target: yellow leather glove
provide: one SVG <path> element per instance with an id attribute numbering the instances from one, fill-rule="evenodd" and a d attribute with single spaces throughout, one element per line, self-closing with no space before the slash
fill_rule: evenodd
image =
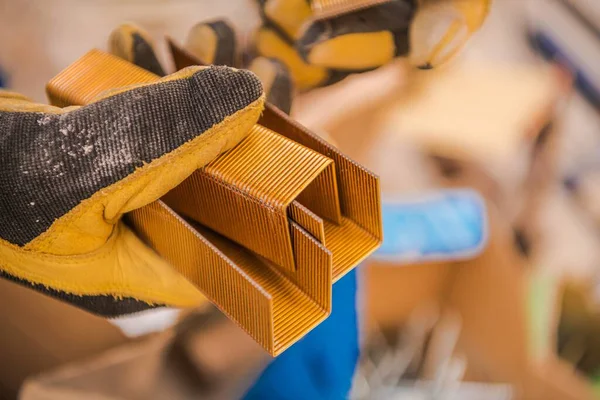
<path id="1" fill-rule="evenodd" d="M 315 20 L 311 0 L 257 0 L 263 23 L 254 35 L 254 51 L 239 48 L 233 27 L 224 20 L 201 22 L 190 30 L 184 47 L 204 63 L 248 68 L 261 79 L 269 102 L 286 112 L 290 112 L 294 90 L 303 91 L 337 82 L 351 74 L 375 69 L 398 57 L 407 57 L 414 66 L 425 69 L 433 68 L 447 61 L 463 47 L 467 40 L 480 26 L 486 18 L 491 0 L 394 0 L 335 17 Z M 134 25 L 123 25 L 115 30 L 111 37 L 111 51 L 121 57 L 159 75 L 164 75 L 153 52 L 149 36 Z"/>
<path id="2" fill-rule="evenodd" d="M 264 96 L 260 81 L 251 72 L 222 67 L 190 67 L 153 83 L 125 88 L 103 94 L 89 105 L 64 109 L 33 103 L 18 94 L 4 92 L 0 93 L 0 150 L 4 159 L 0 175 L 0 275 L 99 314 L 111 317 L 138 311 L 157 305 L 181 307 L 197 305 L 205 300 L 199 291 L 142 242 L 121 220 L 123 214 L 153 202 L 180 183 L 193 172 L 240 142 L 257 120 L 263 108 Z"/>
<path id="3" fill-rule="evenodd" d="M 491 0 L 392 0 L 356 11 L 324 19 L 314 19 L 311 3 L 319 0 L 258 0 L 265 23 L 259 30 L 256 39 L 257 50 L 260 55 L 281 60 L 289 69 L 298 89 L 303 90 L 336 82 L 349 74 L 378 68 L 396 57 L 408 57 L 414 66 L 427 69 L 441 64 L 449 59 L 461 49 L 471 34 L 479 28 L 487 15 Z"/>
<path id="4" fill-rule="evenodd" d="M 185 49 L 205 64 L 225 65 L 235 67 L 241 67 L 247 64 L 241 60 L 245 54 L 239 48 L 234 29 L 224 20 L 217 20 L 213 21 L 202 22 L 194 26 L 188 34 L 185 45 Z M 124 23 L 112 31 L 109 40 L 109 52 L 121 58 L 160 76 L 164 77 L 165 73 L 159 62 L 155 53 L 154 44 L 149 34 L 141 28 L 131 23 Z M 246 67 L 257 75 L 262 82 L 267 101 L 287 113 L 290 112 L 293 92 L 293 85 L 287 68 L 280 60 L 257 57 Z"/>

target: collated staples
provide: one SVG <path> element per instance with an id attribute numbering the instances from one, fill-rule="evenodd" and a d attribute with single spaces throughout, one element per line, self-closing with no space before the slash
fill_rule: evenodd
<path id="1" fill-rule="evenodd" d="M 260 122 L 239 145 L 195 173 L 161 200 L 128 214 L 126 218 L 135 231 L 156 251 L 197 287 L 226 314 L 235 321 L 272 355 L 278 355 L 311 330 L 330 314 L 332 284 L 377 248 L 382 239 L 379 188 L 378 178 L 268 104 Z M 92 50 L 48 83 L 47 92 L 52 103 L 61 106 L 86 104 L 106 90 L 133 84 L 154 82 L 158 77 L 125 61 L 97 50 Z"/>
<path id="2" fill-rule="evenodd" d="M 377 248 L 383 239 L 381 216 L 381 204 L 379 180 L 377 176 L 343 154 L 333 146 L 292 119 L 272 105 L 266 104 L 265 110 L 259 121 L 260 124 L 306 147 L 316 151 L 332 159 L 335 167 L 340 206 L 342 213 L 341 223 L 336 225 L 324 219 L 324 242 L 333 254 L 333 278 L 334 282 L 342 277 Z M 177 70 L 190 66 L 202 63 L 172 39 L 166 38 Z"/>

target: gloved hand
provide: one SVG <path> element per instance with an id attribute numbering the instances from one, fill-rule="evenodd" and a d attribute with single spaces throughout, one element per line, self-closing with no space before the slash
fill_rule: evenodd
<path id="1" fill-rule="evenodd" d="M 431 68 L 445 62 L 461 48 L 472 33 L 479 28 L 487 13 L 490 0 L 394 0 L 330 18 L 310 20 L 314 17 L 310 2 L 306 0 L 259 0 L 264 21 L 256 36 L 256 47 L 259 55 L 279 59 L 287 66 L 298 89 L 303 90 L 336 82 L 353 73 L 371 70 L 386 64 L 396 57 L 407 56 L 416 67 Z"/>
<path id="2" fill-rule="evenodd" d="M 204 63 L 248 68 L 261 78 L 269 102 L 286 112 L 290 111 L 294 89 L 303 91 L 337 82 L 351 74 L 371 70 L 386 64 L 397 57 L 407 57 L 414 66 L 426 69 L 435 67 L 447 61 L 463 47 L 470 35 L 478 29 L 487 15 L 491 0 L 393 0 L 328 19 L 315 19 L 310 0 L 258 0 L 263 23 L 254 36 L 254 51 L 239 48 L 233 27 L 223 19 L 200 23 L 191 29 L 185 45 L 186 49 Z M 155 73 L 165 75 L 151 49 L 152 45 L 147 34 L 132 25 L 123 25 L 114 32 L 111 39 L 112 52 Z M 248 65 L 243 64 L 242 59 L 249 61 Z"/>
<path id="3" fill-rule="evenodd" d="M 125 88 L 105 93 L 88 106 L 63 109 L 31 102 L 21 95 L 5 92 L 0 93 L 0 150 L 3 155 L 3 165 L 0 171 L 0 275 L 98 314 L 112 316 L 135 312 L 155 305 L 194 306 L 205 300 L 199 291 L 143 243 L 121 220 L 123 214 L 153 202 L 181 182 L 193 172 L 241 141 L 258 119 L 264 104 L 264 95 L 260 82 L 252 73 L 224 67 L 190 67 L 154 83 Z"/>
<path id="4" fill-rule="evenodd" d="M 239 50 L 234 29 L 224 19 L 196 24 L 189 32 L 185 46 L 186 50 L 206 65 L 212 64 L 239 67 L 243 66 L 242 54 Z M 133 24 L 125 23 L 114 29 L 109 38 L 109 52 L 121 58 L 160 76 L 164 76 L 165 72 L 156 55 L 154 44 L 148 32 Z M 268 102 L 276 106 L 284 112 L 290 113 L 293 91 L 293 85 L 287 67 L 278 60 L 258 57 L 247 67 L 258 76 L 262 83 Z"/>
<path id="5" fill-rule="evenodd" d="M 389 2 L 327 19 L 311 20 L 313 13 L 310 2 L 306 0 L 259 0 L 264 23 L 257 32 L 255 42 L 257 53 L 262 56 L 280 60 L 289 70 L 296 86 L 300 91 L 337 82 L 352 73 L 371 70 L 387 63 L 397 56 L 406 56 L 409 52 L 409 30 L 418 6 L 414 0 L 393 0 Z"/>

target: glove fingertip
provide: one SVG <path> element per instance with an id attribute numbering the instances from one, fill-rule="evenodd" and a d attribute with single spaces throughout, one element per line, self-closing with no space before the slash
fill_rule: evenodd
<path id="1" fill-rule="evenodd" d="M 155 51 L 153 43 L 149 34 L 141 28 L 131 23 L 123 23 L 112 31 L 109 38 L 109 51 L 114 55 L 149 71 L 159 76 L 165 76 L 166 74 L 159 61 Z"/>
<path id="2" fill-rule="evenodd" d="M 185 48 L 205 64 L 224 65 L 235 67 L 238 65 L 237 43 L 236 34 L 234 28 L 225 20 L 220 19 L 212 21 L 198 23 L 190 31 L 186 41 Z"/>
<path id="3" fill-rule="evenodd" d="M 320 41 L 327 30 L 327 26 L 325 21 L 321 20 L 316 20 L 318 21 L 311 22 L 306 28 L 300 38 L 296 41 L 295 46 L 297 51 L 300 56 L 304 61 L 309 62 L 309 55 L 312 47 Z"/>
<path id="4" fill-rule="evenodd" d="M 293 85 L 289 69 L 281 62 L 275 59 L 263 57 L 258 57 L 249 65 L 249 70 L 255 73 L 262 82 L 264 90 L 267 95 L 267 101 L 289 115 L 291 110 L 293 93 Z"/>

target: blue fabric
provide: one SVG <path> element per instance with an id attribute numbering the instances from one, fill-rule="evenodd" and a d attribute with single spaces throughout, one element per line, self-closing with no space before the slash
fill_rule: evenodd
<path id="1" fill-rule="evenodd" d="M 332 314 L 315 329 L 273 361 L 266 369 L 244 398 L 248 400 L 259 400 L 272 399 L 293 400 L 346 399 L 351 388 L 352 380 L 359 355 L 358 340 L 358 327 L 356 307 L 357 278 L 355 269 L 339 281 L 333 286 Z"/>

